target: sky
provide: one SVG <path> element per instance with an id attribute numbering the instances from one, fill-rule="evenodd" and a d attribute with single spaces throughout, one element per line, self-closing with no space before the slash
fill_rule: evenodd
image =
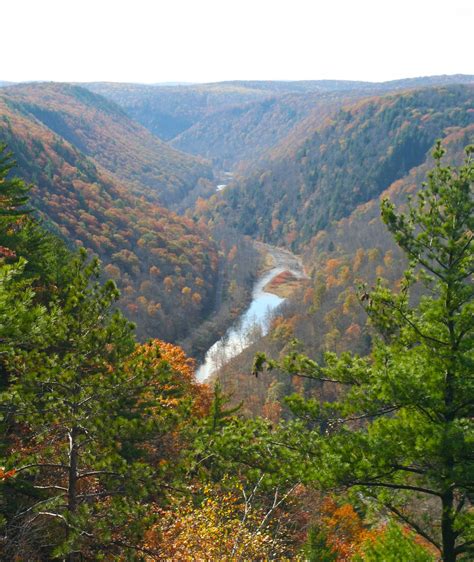
<path id="1" fill-rule="evenodd" d="M 298 80 L 339 79 L 378 81 L 439 74 L 474 74 L 473 40 L 474 18 L 474 0 L 152 0 L 11 0 L 3 3 L 0 10 L 2 54 L 0 68 L 0 80 L 13 81 L 47 80 L 60 81 L 105 81 L 151 83 L 164 82 L 208 82 L 228 80 Z"/>

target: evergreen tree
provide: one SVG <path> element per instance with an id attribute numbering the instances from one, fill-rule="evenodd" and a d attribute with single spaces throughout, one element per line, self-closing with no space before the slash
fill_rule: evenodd
<path id="1" fill-rule="evenodd" d="M 172 433 L 182 429 L 192 414 L 193 397 L 188 379 L 182 376 L 162 357 L 159 345 L 135 346 L 133 327 L 114 306 L 119 294 L 113 282 L 102 284 L 96 281 L 100 272 L 97 260 L 89 260 L 83 251 L 69 263 L 70 282 L 48 306 L 32 306 L 30 288 L 19 305 L 36 330 L 30 340 L 22 340 L 22 329 L 10 334 L 9 346 L 3 345 L 6 369 L 9 374 L 8 387 L 0 396 L 3 419 L 3 471 L 10 476 L 3 481 L 3 499 L 1 510 L 6 520 L 3 556 L 14 558 L 20 554 L 24 557 L 79 559 L 138 552 L 143 535 L 153 519 L 151 504 L 161 500 L 170 484 L 180 479 L 178 438 L 169 439 Z M 14 298 L 22 284 L 11 288 Z M 3 312 L 8 319 L 8 309 Z"/>
<path id="2" fill-rule="evenodd" d="M 6 152 L 5 144 L 0 144 L 0 258 L 10 262 L 23 258 L 22 275 L 34 281 L 35 289 L 41 289 L 43 302 L 48 299 L 48 295 L 54 287 L 66 284 L 65 277 L 68 273 L 65 265 L 69 259 L 69 254 L 63 241 L 43 228 L 41 223 L 27 207 L 28 195 L 30 188 L 24 181 L 17 177 L 9 177 L 16 164 L 11 154 Z"/>
<path id="3" fill-rule="evenodd" d="M 327 487 L 347 487 L 358 492 L 359 496 L 380 506 L 389 514 L 398 518 L 438 549 L 445 562 L 474 554 L 474 515 L 472 509 L 474 486 L 474 353 L 473 216 L 474 147 L 468 147 L 466 162 L 458 169 L 442 166 L 443 150 L 439 142 L 434 152 L 435 166 L 415 201 L 411 201 L 407 214 L 397 213 L 390 201 L 383 201 L 382 217 L 398 243 L 410 259 L 411 265 L 400 293 L 393 293 L 381 283 L 371 291 L 364 288 L 360 295 L 377 333 L 370 357 L 363 358 L 346 353 L 339 357 L 327 353 L 324 367 L 296 352 L 280 362 L 268 361 L 262 354 L 256 358 L 256 373 L 265 367 L 281 368 L 292 374 L 332 383 L 341 387 L 339 402 L 322 404 L 295 396 L 288 401 L 298 419 L 283 429 L 277 441 L 294 455 L 293 465 L 299 463 L 302 481 Z M 423 296 L 416 301 L 410 294 L 416 282 L 424 284 Z"/>
<path id="4" fill-rule="evenodd" d="M 12 178 L 8 177 L 12 169 L 16 164 L 10 152 L 6 152 L 6 145 L 0 142 L 0 226 L 5 219 L 24 214 L 25 210 L 22 208 L 26 203 L 28 199 L 28 193 L 30 188 L 20 179 L 16 177 Z"/>

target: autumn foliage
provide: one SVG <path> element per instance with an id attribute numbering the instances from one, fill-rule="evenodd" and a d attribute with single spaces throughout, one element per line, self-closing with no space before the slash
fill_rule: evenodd
<path id="1" fill-rule="evenodd" d="M 151 336 L 175 340 L 184 336 L 205 317 L 212 302 L 218 260 L 217 249 L 206 228 L 161 206 L 159 191 L 165 196 L 165 186 L 171 192 L 174 178 L 177 192 L 184 195 L 186 181 L 194 185 L 192 178 L 201 170 L 205 172 L 198 161 L 170 149 L 169 155 L 160 152 L 163 144 L 137 125 L 132 125 L 117 107 L 83 89 L 62 85 L 47 85 L 41 84 L 10 89 L 0 94 L 0 141 L 6 141 L 18 162 L 17 172 L 25 181 L 35 184 L 31 194 L 32 203 L 40 212 L 45 221 L 71 245 L 84 247 L 100 257 L 104 264 L 105 274 L 114 280 L 122 292 L 121 307 L 136 324 L 141 339 Z M 177 158 L 182 175 L 175 169 L 172 173 L 167 159 Z M 113 158 L 111 152 L 118 144 L 124 149 Z M 187 286 L 191 291 L 191 299 L 181 292 Z M 196 166 L 193 171 L 186 170 L 186 162 Z M 138 167 L 137 159 L 149 159 Z"/>
<path id="2" fill-rule="evenodd" d="M 169 509 L 156 509 L 158 522 L 146 536 L 146 547 L 154 554 L 147 559 L 151 562 L 156 559 L 179 560 L 184 562 L 220 560 L 230 562 L 236 560 L 243 560 L 261 561 L 278 558 L 285 552 L 283 527 L 277 536 L 262 525 L 265 514 L 261 509 L 253 509 L 246 511 L 244 501 L 234 492 L 221 492 L 207 485 L 203 491 L 203 499 L 194 502 L 190 499 L 175 500 Z"/>
<path id="3" fill-rule="evenodd" d="M 333 497 L 327 497 L 323 502 L 321 509 L 321 518 L 320 523 L 326 535 L 326 543 L 335 556 L 335 562 L 346 562 L 351 560 L 355 554 L 359 552 L 362 544 L 369 540 L 373 540 L 383 532 L 383 529 L 370 529 L 364 524 L 363 520 L 350 503 L 346 503 L 338 504 Z"/>

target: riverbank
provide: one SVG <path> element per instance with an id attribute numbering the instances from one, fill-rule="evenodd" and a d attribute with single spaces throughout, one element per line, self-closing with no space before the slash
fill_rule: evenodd
<path id="1" fill-rule="evenodd" d="M 286 264 L 288 268 L 273 277 L 264 287 L 264 291 L 274 294 L 284 299 L 290 297 L 294 292 L 302 287 L 307 277 L 301 258 L 287 250 L 267 244 L 259 242 L 255 242 L 256 248 L 264 255 L 264 264 L 262 270 L 262 274 L 278 267 L 282 267 Z"/>
<path id="2" fill-rule="evenodd" d="M 264 291 L 274 294 L 284 299 L 290 297 L 294 292 L 302 287 L 304 283 L 303 278 L 299 277 L 299 278 L 289 271 L 284 271 L 271 279 L 270 282 L 265 285 Z"/>
<path id="3" fill-rule="evenodd" d="M 258 242 L 254 244 L 264 257 L 264 266 L 253 288 L 250 306 L 227 331 L 223 338 L 214 343 L 205 354 L 205 359 L 196 372 L 196 377 L 199 381 L 203 381 L 226 364 L 250 345 L 256 338 L 266 334 L 269 328 L 271 317 L 274 311 L 285 299 L 287 295 L 282 294 L 290 290 L 289 274 L 293 284 L 307 278 L 299 257 L 286 250 Z M 268 286 L 272 287 L 272 281 L 283 275 L 288 282 L 280 284 L 281 296 L 274 291 L 267 290 Z"/>

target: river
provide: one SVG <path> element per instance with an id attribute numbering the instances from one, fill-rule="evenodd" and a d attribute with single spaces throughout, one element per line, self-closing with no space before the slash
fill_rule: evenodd
<path id="1" fill-rule="evenodd" d="M 216 187 L 216 192 L 217 192 L 221 191 L 227 187 L 228 183 L 228 182 L 232 180 L 234 176 L 233 172 L 228 171 L 224 171 L 217 174 L 217 180 L 221 182 L 226 182 L 224 183 L 219 183 Z"/>
<path id="2" fill-rule="evenodd" d="M 275 310 L 285 299 L 263 289 L 275 276 L 285 271 L 290 271 L 296 278 L 304 278 L 305 274 L 300 259 L 291 252 L 268 245 L 257 243 L 270 254 L 273 262 L 271 269 L 264 272 L 256 282 L 253 288 L 251 303 L 247 309 L 233 326 L 229 328 L 224 336 L 210 347 L 206 354 L 203 362 L 199 367 L 196 373 L 197 380 L 203 381 L 250 345 L 255 338 L 255 332 L 264 336 L 268 331 L 272 314 Z"/>

